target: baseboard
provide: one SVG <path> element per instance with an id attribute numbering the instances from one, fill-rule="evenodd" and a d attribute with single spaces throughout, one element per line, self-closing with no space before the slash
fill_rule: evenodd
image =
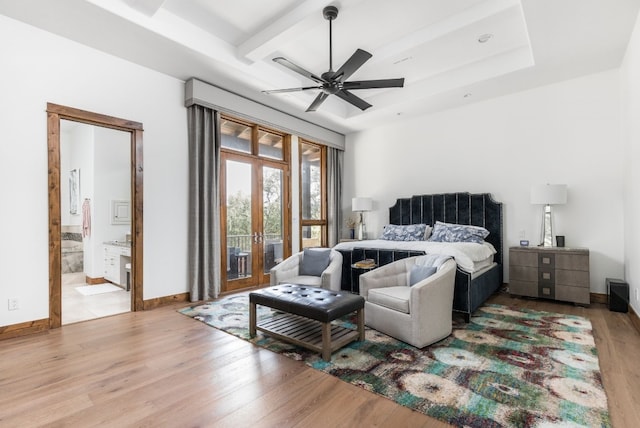
<path id="1" fill-rule="evenodd" d="M 591 303 L 595 303 L 608 304 L 608 298 L 607 294 L 597 293 L 590 293 L 590 301 Z"/>
<path id="2" fill-rule="evenodd" d="M 86 276 L 85 279 L 85 281 L 87 285 L 91 285 L 102 284 L 107 282 L 103 277 L 93 278 Z"/>
<path id="3" fill-rule="evenodd" d="M 49 329 L 49 319 L 41 319 L 39 320 L 30 321 L 6 326 L 0 326 L 0 340 L 8 339 L 16 337 L 28 335 L 45 331 Z"/>
<path id="4" fill-rule="evenodd" d="M 2 340 L 24 336 L 49 330 L 49 319 L 41 319 L 5 326 L 0 326 L 0 340 Z M 148 310 L 176 303 L 190 302 L 190 293 L 182 293 L 179 294 L 146 300 L 144 302 L 144 310 Z"/>
<path id="5" fill-rule="evenodd" d="M 640 318 L 636 312 L 634 311 L 633 307 L 629 305 L 629 316 L 632 324 L 636 329 L 640 334 Z"/>
<path id="6" fill-rule="evenodd" d="M 169 296 L 165 296 L 148 300 L 144 300 L 143 304 L 144 310 L 149 310 L 157 308 L 163 306 L 170 305 L 176 303 L 190 302 L 190 293 L 182 293 Z"/>

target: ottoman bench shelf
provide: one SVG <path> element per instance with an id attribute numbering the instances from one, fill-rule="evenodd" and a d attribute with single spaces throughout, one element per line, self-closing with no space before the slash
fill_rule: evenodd
<path id="1" fill-rule="evenodd" d="M 254 337 L 258 330 L 284 341 L 321 353 L 323 360 L 329 361 L 333 352 L 353 341 L 364 340 L 364 297 L 356 295 L 313 287 L 290 284 L 284 284 L 255 291 L 249 294 L 250 305 L 249 318 L 250 337 Z M 331 324 L 333 320 L 356 311 L 358 328 L 354 330 Z M 283 312 L 283 314 L 269 318 L 258 323 L 256 316 L 256 305 L 261 305 Z"/>

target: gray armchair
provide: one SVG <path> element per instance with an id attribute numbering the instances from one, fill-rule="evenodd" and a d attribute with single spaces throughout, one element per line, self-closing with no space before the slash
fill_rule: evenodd
<path id="1" fill-rule="evenodd" d="M 365 325 L 417 347 L 421 348 L 447 337 L 452 331 L 452 312 L 456 264 L 453 259 L 449 259 L 440 264 L 432 275 L 409 286 L 409 280 L 413 265 L 425 265 L 434 260 L 432 255 L 407 258 L 390 263 L 360 276 L 360 293 L 365 299 Z"/>
<path id="2" fill-rule="evenodd" d="M 342 255 L 339 251 L 324 249 L 329 251 L 329 265 L 321 272 L 317 272 L 319 275 L 305 275 L 304 269 L 302 269 L 304 252 L 294 254 L 277 265 L 270 269 L 270 281 L 272 286 L 286 283 L 319 287 L 336 291 L 340 291 L 341 285 L 342 263 Z M 317 249 L 310 249 L 313 251 Z"/>

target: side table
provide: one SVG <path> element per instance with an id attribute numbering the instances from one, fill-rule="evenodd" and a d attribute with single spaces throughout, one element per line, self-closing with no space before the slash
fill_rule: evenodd
<path id="1" fill-rule="evenodd" d="M 357 264 L 351 264 L 352 283 L 352 287 L 351 292 L 354 293 L 359 294 L 359 278 L 362 274 L 372 270 L 379 266 L 376 264 L 369 266 L 364 267 L 355 265 Z"/>

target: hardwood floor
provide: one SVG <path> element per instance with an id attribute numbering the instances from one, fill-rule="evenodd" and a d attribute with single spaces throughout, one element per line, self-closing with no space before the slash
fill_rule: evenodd
<path id="1" fill-rule="evenodd" d="M 97 426 L 175 427 L 179 426 L 254 427 L 351 427 L 355 426 L 444 427 L 448 425 L 413 411 L 297 362 L 258 347 L 175 312 L 185 304 L 180 304 L 150 311 L 129 313 L 70 325 L 37 335 L 0 341 L 0 426 L 15 427 L 60 426 L 78 427 Z M 594 304 L 589 308 L 551 302 L 511 298 L 505 295 L 495 295 L 490 302 L 584 316 L 591 318 L 614 428 L 640 427 L 640 336 L 633 327 L 627 314 L 610 312 L 604 305 Z"/>

